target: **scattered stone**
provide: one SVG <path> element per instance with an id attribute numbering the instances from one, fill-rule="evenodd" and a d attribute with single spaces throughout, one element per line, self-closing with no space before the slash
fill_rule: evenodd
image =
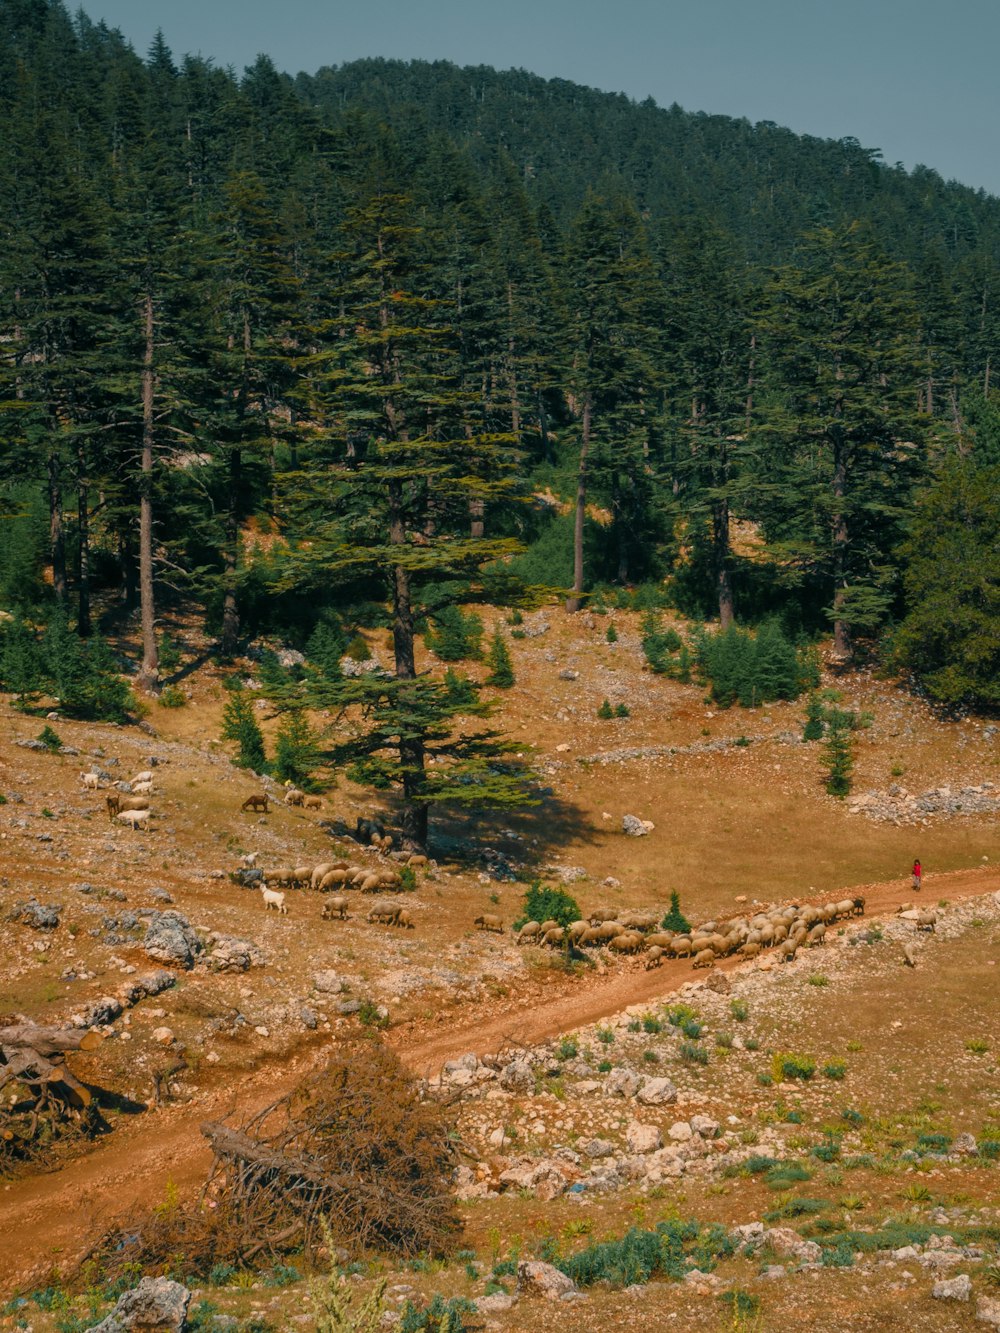
<path id="1" fill-rule="evenodd" d="M 982 1296 L 977 1299 L 976 1310 L 976 1321 L 995 1328 L 1000 1328 L 1000 1298 L 995 1298 Z"/>
<path id="2" fill-rule="evenodd" d="M 152 1040 L 161 1045 L 169 1045 L 174 1039 L 174 1034 L 172 1029 L 166 1026 L 161 1026 L 154 1029 L 151 1034 Z"/>
<path id="3" fill-rule="evenodd" d="M 160 887 L 151 887 L 148 892 L 155 901 L 170 905 L 174 901 L 170 893 L 166 890 Z"/>
<path id="4" fill-rule="evenodd" d="M 59 926 L 61 908 L 56 904 L 42 904 L 32 898 L 23 902 L 18 902 L 8 914 L 8 920 L 22 923 L 36 930 L 53 930 Z"/>
<path id="5" fill-rule="evenodd" d="M 136 1287 L 122 1295 L 111 1313 L 91 1330 L 91 1333 L 155 1333 L 170 1331 L 178 1333 L 184 1328 L 191 1295 L 190 1291 L 180 1283 L 164 1278 L 143 1277 Z"/>
<path id="6" fill-rule="evenodd" d="M 476 1306 L 479 1312 L 489 1314 L 503 1313 L 511 1309 L 517 1301 L 517 1296 L 502 1292 L 498 1292 L 491 1295 L 476 1298 Z"/>
<path id="7" fill-rule="evenodd" d="M 615 1145 L 607 1140 L 596 1137 L 582 1142 L 579 1146 L 581 1152 L 592 1159 L 606 1158 L 613 1155 L 615 1151 Z"/>
<path id="8" fill-rule="evenodd" d="M 634 1153 L 647 1154 L 659 1150 L 663 1145 L 662 1134 L 657 1126 L 644 1124 L 638 1121 L 633 1121 L 626 1127 L 626 1141 L 629 1147 Z"/>
<path id="9" fill-rule="evenodd" d="M 690 1124 L 685 1121 L 678 1121 L 671 1125 L 668 1131 L 668 1136 L 676 1142 L 686 1142 L 692 1138 L 692 1129 Z"/>
<path id="10" fill-rule="evenodd" d="M 655 826 L 652 821 L 643 820 L 631 814 L 625 814 L 622 823 L 623 832 L 628 836 L 637 837 L 645 836 L 654 830 Z"/>
<path id="11" fill-rule="evenodd" d="M 169 910 L 162 912 L 152 912 L 149 918 L 143 947 L 148 955 L 155 960 L 190 970 L 194 965 L 195 957 L 202 952 L 203 946 L 186 918 L 178 912 Z"/>
<path id="12" fill-rule="evenodd" d="M 500 1071 L 499 1084 L 506 1091 L 516 1093 L 532 1091 L 534 1087 L 534 1073 L 531 1063 L 523 1057 L 518 1057 L 512 1061 Z"/>
<path id="13" fill-rule="evenodd" d="M 971 1278 L 966 1274 L 962 1274 L 953 1278 L 939 1281 L 933 1285 L 932 1297 L 937 1300 L 946 1300 L 967 1302 L 971 1300 L 972 1289 Z"/>
<path id="14" fill-rule="evenodd" d="M 803 1239 L 799 1234 L 790 1228 L 775 1227 L 767 1229 L 763 1236 L 763 1242 L 770 1245 L 777 1254 L 793 1259 L 801 1263 L 813 1263 L 820 1261 L 822 1253 L 821 1248 L 817 1243 Z"/>
<path id="15" fill-rule="evenodd" d="M 677 1099 L 677 1088 L 670 1079 L 665 1078 L 648 1078 L 637 1093 L 637 1100 L 644 1105 L 659 1105 L 675 1103 Z"/>
<path id="16" fill-rule="evenodd" d="M 520 1295 L 537 1296 L 547 1299 L 561 1299 L 578 1291 L 575 1283 L 566 1275 L 552 1265 L 539 1261 L 519 1261 L 517 1273 L 517 1290 Z"/>
<path id="17" fill-rule="evenodd" d="M 346 984 L 334 970 L 326 969 L 314 973 L 312 980 L 313 988 L 318 992 L 325 994 L 340 994 L 346 989 Z"/>
<path id="18" fill-rule="evenodd" d="M 213 931 L 208 937 L 208 942 L 211 952 L 208 958 L 208 965 L 211 970 L 218 972 L 246 972 L 253 966 L 265 966 L 267 957 L 255 942 Z"/>
<path id="19" fill-rule="evenodd" d="M 698 1114 L 693 1116 L 690 1121 L 690 1126 L 693 1132 L 703 1139 L 714 1139 L 719 1137 L 721 1130 L 718 1122 L 706 1116 Z"/>

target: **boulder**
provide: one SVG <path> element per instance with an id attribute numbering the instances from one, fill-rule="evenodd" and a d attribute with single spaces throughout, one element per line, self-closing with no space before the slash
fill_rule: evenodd
<path id="1" fill-rule="evenodd" d="M 196 957 L 203 949 L 201 942 L 185 917 L 177 911 L 168 910 L 161 912 L 152 912 L 149 917 L 143 946 L 148 956 L 158 961 L 188 970 L 192 968 Z"/>
<path id="2" fill-rule="evenodd" d="M 207 937 L 211 952 L 208 959 L 208 966 L 214 972 L 245 972 L 253 966 L 265 966 L 266 958 L 263 952 L 254 942 L 218 932 L 213 932 Z"/>
<path id="3" fill-rule="evenodd" d="M 605 1082 L 605 1090 L 607 1095 L 628 1098 L 635 1096 L 641 1084 L 640 1076 L 631 1070 L 623 1068 L 617 1068 L 610 1071 Z"/>
<path id="4" fill-rule="evenodd" d="M 539 1261 L 519 1261 L 517 1273 L 517 1289 L 519 1295 L 536 1296 L 551 1300 L 564 1298 L 578 1292 L 575 1283 L 566 1275 L 552 1265 Z"/>
<path id="5" fill-rule="evenodd" d="M 615 1145 L 609 1141 L 597 1137 L 584 1141 L 578 1145 L 581 1152 L 588 1157 L 594 1159 L 605 1158 L 613 1155 L 615 1151 Z"/>
<path id="6" fill-rule="evenodd" d="M 690 1126 L 693 1132 L 703 1139 L 714 1139 L 719 1137 L 721 1131 L 718 1122 L 705 1115 L 693 1115 L 690 1121 Z"/>
<path id="7" fill-rule="evenodd" d="M 179 1332 L 184 1326 L 192 1293 L 181 1284 L 163 1277 L 157 1278 L 143 1277 L 137 1286 L 121 1296 L 112 1312 L 92 1329 L 90 1333 L 123 1333 L 134 1330 L 138 1333 Z"/>
<path id="8" fill-rule="evenodd" d="M 668 1135 L 670 1139 L 676 1142 L 686 1142 L 692 1138 L 692 1127 L 687 1121 L 678 1121 L 671 1125 L 668 1131 Z"/>
<path id="9" fill-rule="evenodd" d="M 675 1103 L 677 1096 L 677 1089 L 670 1079 L 664 1078 L 647 1078 L 637 1093 L 637 1100 L 644 1105 L 659 1105 Z"/>
<path id="10" fill-rule="evenodd" d="M 512 1061 L 500 1071 L 499 1080 L 500 1085 L 505 1091 L 517 1093 L 533 1091 L 534 1085 L 534 1074 L 531 1064 L 526 1058 L 518 1057 Z"/>
<path id="11" fill-rule="evenodd" d="M 625 814 L 622 820 L 622 829 L 627 836 L 636 837 L 647 836 L 655 827 L 652 821 L 643 820 L 631 814 Z"/>
<path id="12" fill-rule="evenodd" d="M 971 1300 L 972 1289 L 971 1278 L 966 1274 L 962 1274 L 953 1278 L 939 1281 L 934 1284 L 932 1291 L 933 1299 L 944 1301 L 956 1301 L 967 1302 Z"/>
<path id="13" fill-rule="evenodd" d="M 625 1134 L 628 1146 L 634 1153 L 645 1154 L 655 1152 L 661 1148 L 663 1142 L 661 1132 L 657 1126 L 644 1124 L 638 1121 L 633 1121 L 627 1126 Z"/>
<path id="14" fill-rule="evenodd" d="M 336 972 L 330 969 L 326 969 L 314 973 L 312 980 L 313 988 L 318 992 L 326 994 L 338 994 L 346 990 L 346 985 Z"/>
<path id="15" fill-rule="evenodd" d="M 770 1245 L 777 1254 L 793 1259 L 800 1263 L 814 1263 L 820 1261 L 822 1253 L 821 1248 L 817 1243 L 803 1239 L 799 1234 L 790 1228 L 775 1227 L 767 1229 L 763 1236 L 763 1243 Z"/>
<path id="16" fill-rule="evenodd" d="M 976 1308 L 976 1321 L 985 1325 L 995 1328 L 1000 1328 L 1000 1298 L 984 1297 L 978 1297 Z"/>

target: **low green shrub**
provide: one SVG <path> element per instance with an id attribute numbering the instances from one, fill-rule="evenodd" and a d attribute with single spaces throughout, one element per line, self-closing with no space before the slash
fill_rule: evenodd
<path id="1" fill-rule="evenodd" d="M 580 909 L 575 899 L 563 890 L 542 886 L 541 882 L 535 880 L 524 895 L 522 913 L 514 923 L 513 929 L 518 929 L 530 920 L 541 922 L 551 919 L 564 927 L 581 918 Z"/>

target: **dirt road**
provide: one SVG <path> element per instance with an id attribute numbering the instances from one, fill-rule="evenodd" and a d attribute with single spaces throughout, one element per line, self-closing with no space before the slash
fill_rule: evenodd
<path id="1" fill-rule="evenodd" d="M 46 1281 L 54 1268 L 69 1272 L 101 1232 L 131 1209 L 164 1200 L 169 1184 L 182 1198 L 194 1195 L 208 1172 L 211 1154 L 198 1128 L 203 1121 L 221 1117 L 238 1105 L 242 1113 L 259 1109 L 295 1085 L 322 1057 L 322 1048 L 314 1048 L 289 1061 L 256 1069 L 237 1084 L 198 1093 L 193 1102 L 140 1116 L 58 1170 L 0 1187 L 0 1223 L 11 1240 L 0 1277 L 0 1299 Z M 664 998 L 694 976 L 688 960 L 677 960 L 647 972 L 639 965 L 593 981 L 582 979 L 569 991 L 511 1014 L 478 1016 L 463 1024 L 456 1016 L 432 1036 L 403 1027 L 389 1035 L 407 1063 L 420 1075 L 433 1074 L 447 1060 L 470 1050 L 482 1055 L 510 1044 L 533 1044 L 637 1005 Z M 984 869 L 937 875 L 926 881 L 922 896 L 930 906 L 944 895 L 953 901 L 1000 890 L 1000 872 Z M 868 917 L 887 916 L 913 895 L 908 880 L 844 888 L 839 896 L 866 895 Z M 721 961 L 720 971 L 739 966 L 738 958 Z"/>

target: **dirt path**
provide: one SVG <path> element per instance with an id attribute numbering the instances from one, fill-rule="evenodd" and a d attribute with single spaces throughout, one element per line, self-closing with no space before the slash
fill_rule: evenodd
<path id="1" fill-rule="evenodd" d="M 99 1234 L 133 1207 L 162 1201 L 170 1184 L 182 1197 L 194 1194 L 208 1173 L 211 1155 L 199 1130 L 200 1123 L 225 1115 L 237 1104 L 243 1112 L 259 1109 L 295 1085 L 323 1054 L 315 1049 L 275 1066 L 259 1068 L 233 1086 L 199 1092 L 193 1102 L 138 1117 L 93 1147 L 91 1151 L 49 1174 L 32 1177 L 0 1188 L 0 1221 L 8 1237 L 17 1237 L 0 1274 L 0 1299 L 46 1280 L 53 1268 L 69 1271 Z M 570 991 L 512 1014 L 476 1017 L 463 1025 L 457 1017 L 431 1036 L 401 1028 L 390 1037 L 409 1066 L 423 1076 L 436 1072 L 446 1060 L 471 1050 L 481 1055 L 510 1044 L 533 1044 L 640 1004 L 664 998 L 694 976 L 687 960 L 675 960 L 649 972 L 639 966 L 593 982 L 581 981 Z M 937 875 L 926 880 L 922 897 L 930 906 L 943 896 L 956 901 L 1000 889 L 1000 872 L 984 869 Z M 845 888 L 839 896 L 866 895 L 868 917 L 886 916 L 913 896 L 908 882 L 895 881 Z M 739 966 L 738 958 L 720 962 L 720 971 Z"/>

